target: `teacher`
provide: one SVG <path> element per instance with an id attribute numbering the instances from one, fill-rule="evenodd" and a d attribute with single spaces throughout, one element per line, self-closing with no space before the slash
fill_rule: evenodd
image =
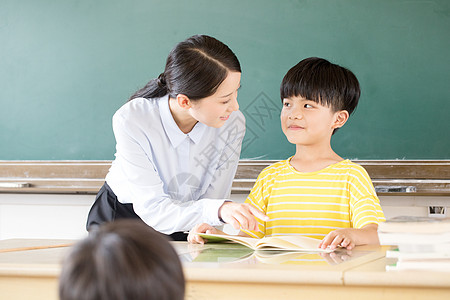
<path id="1" fill-rule="evenodd" d="M 225 44 L 210 36 L 196 35 L 178 43 L 168 56 L 164 72 L 135 93 L 113 116 L 113 129 L 116 141 L 115 159 L 89 213 L 87 224 L 88 232 L 100 224 L 122 218 L 138 218 L 156 230 L 176 240 L 186 240 L 187 236 L 184 232 L 189 230 L 199 223 L 208 223 L 215 227 L 228 222 L 237 228 L 254 230 L 258 228 L 255 216 L 265 219 L 265 215 L 251 205 L 234 203 L 228 200 L 239 160 L 242 142 L 245 132 L 245 119 L 239 108 L 237 97 L 241 76 L 240 64 L 236 56 Z"/>

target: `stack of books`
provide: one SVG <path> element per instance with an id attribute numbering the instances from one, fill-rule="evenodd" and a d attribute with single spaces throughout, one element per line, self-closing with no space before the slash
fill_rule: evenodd
<path id="1" fill-rule="evenodd" d="M 379 225 L 378 232 L 381 245 L 392 245 L 397 246 L 396 249 L 387 251 L 386 258 L 395 258 L 394 263 L 387 266 L 387 270 L 433 270 L 450 272 L 450 218 L 415 217 L 403 216 L 393 218 Z"/>

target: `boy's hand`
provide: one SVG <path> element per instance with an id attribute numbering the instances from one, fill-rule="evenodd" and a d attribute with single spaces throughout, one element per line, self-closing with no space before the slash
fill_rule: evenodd
<path id="1" fill-rule="evenodd" d="M 353 249 L 356 244 L 356 235 L 355 234 L 358 229 L 348 228 L 344 228 L 346 229 L 341 229 L 335 230 L 329 233 L 322 241 L 319 245 L 319 248 L 325 249 L 329 246 L 333 250 L 340 246 L 349 250 Z"/>
<path id="2" fill-rule="evenodd" d="M 319 245 L 319 248 L 325 249 L 329 246 L 333 250 L 340 246 L 349 250 L 353 249 L 356 245 L 371 244 L 375 245 L 379 245 L 378 235 L 377 231 L 378 225 L 373 223 L 374 224 L 369 224 L 359 229 L 353 228 L 348 228 L 340 229 L 330 232 L 322 241 Z"/>
<path id="3" fill-rule="evenodd" d="M 346 261 L 351 258 L 352 254 L 352 251 L 350 250 L 342 250 L 342 253 L 341 251 L 337 252 L 323 253 L 319 253 L 319 255 L 323 257 L 330 265 L 334 265 L 339 264 Z"/>
<path id="4" fill-rule="evenodd" d="M 223 232 L 206 223 L 200 223 L 202 224 L 197 224 L 194 228 L 190 230 L 188 236 L 187 240 L 189 243 L 196 244 L 204 244 L 205 240 L 196 233 L 218 234 L 223 234 Z"/>
<path id="5" fill-rule="evenodd" d="M 255 217 L 257 217 L 264 221 L 268 221 L 270 217 L 268 217 L 259 210 L 253 206 L 247 203 L 242 204 L 230 202 L 226 202 L 219 208 L 219 215 L 222 219 L 225 222 L 232 225 L 236 229 L 240 229 L 257 231 L 259 230 L 258 223 Z"/>

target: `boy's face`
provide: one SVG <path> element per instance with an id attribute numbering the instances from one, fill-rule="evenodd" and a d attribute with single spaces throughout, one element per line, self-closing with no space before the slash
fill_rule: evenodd
<path id="1" fill-rule="evenodd" d="M 348 113 L 344 111 L 333 112 L 331 107 L 324 106 L 311 100 L 308 100 L 300 96 L 296 96 L 283 99 L 283 107 L 281 113 L 281 123 L 282 129 L 288 140 L 293 144 L 309 146 L 314 145 L 319 145 L 324 143 L 329 145 L 334 129 L 343 126 L 348 118 Z"/>

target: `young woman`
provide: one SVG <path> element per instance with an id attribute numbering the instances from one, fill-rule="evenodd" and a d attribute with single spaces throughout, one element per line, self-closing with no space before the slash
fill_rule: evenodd
<path id="1" fill-rule="evenodd" d="M 87 228 L 121 218 L 139 218 L 148 225 L 176 240 L 185 240 L 187 235 L 182 232 L 192 229 L 195 224 L 203 222 L 216 225 L 230 222 L 235 228 L 256 229 L 258 224 L 254 217 L 266 218 L 258 210 L 247 204 L 235 204 L 228 199 L 239 159 L 241 146 L 245 131 L 245 118 L 238 109 L 237 92 L 240 86 L 241 69 L 238 59 L 226 45 L 212 37 L 197 34 L 176 45 L 167 58 L 165 71 L 132 96 L 128 102 L 117 111 L 113 118 L 113 128 L 116 140 L 116 157 L 106 177 L 106 182 L 99 192 L 88 217 Z"/>

